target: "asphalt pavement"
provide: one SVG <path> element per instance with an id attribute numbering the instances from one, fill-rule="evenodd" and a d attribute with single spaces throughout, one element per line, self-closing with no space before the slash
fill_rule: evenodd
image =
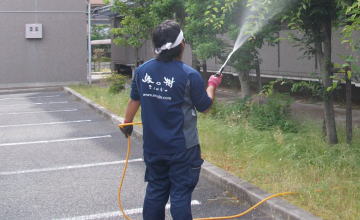
<path id="1" fill-rule="evenodd" d="M 0 94 L 0 219 L 71 219 L 75 220 L 94 219 L 124 219 L 117 208 L 117 190 L 125 157 L 127 142 L 116 126 L 86 105 L 76 100 L 62 91 L 41 91 L 35 92 L 4 94 Z M 237 214 L 250 206 L 231 195 L 221 188 L 216 187 L 208 180 L 202 177 L 193 195 L 192 209 L 194 217 L 203 217 L 230 215 Z M 142 205 L 146 184 L 143 179 L 145 169 L 142 157 L 142 144 L 134 139 L 131 157 L 122 195 L 125 209 L 133 220 L 142 219 Z M 265 220 L 271 218 L 260 212 L 255 211 L 240 219 L 250 219 Z M 168 209 L 166 219 L 171 219 Z"/>

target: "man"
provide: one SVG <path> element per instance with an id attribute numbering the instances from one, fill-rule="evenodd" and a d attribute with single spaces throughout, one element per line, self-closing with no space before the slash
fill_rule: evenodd
<path id="1" fill-rule="evenodd" d="M 143 128 L 143 139 L 144 159 L 146 166 L 145 181 L 148 182 L 142 215 L 144 220 L 165 220 L 165 206 L 170 196 L 171 207 L 170 211 L 174 220 L 192 220 L 191 205 L 191 195 L 198 181 L 202 163 L 197 128 L 196 129 L 197 117 L 196 111 L 205 112 L 210 108 L 215 96 L 215 91 L 221 82 L 221 77 L 210 76 L 206 91 L 201 75 L 195 70 L 181 62 L 185 46 L 184 37 L 179 25 L 175 21 L 168 20 L 157 26 L 153 33 L 152 38 L 157 57 L 146 62 L 137 69 L 132 84 L 130 99 L 126 110 L 124 123 L 132 122 L 137 111 L 141 105 Z M 131 136 L 133 127 L 126 127 L 122 129 L 126 137 Z"/>

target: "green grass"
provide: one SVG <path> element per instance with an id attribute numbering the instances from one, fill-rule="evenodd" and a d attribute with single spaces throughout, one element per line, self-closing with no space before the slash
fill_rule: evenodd
<path id="1" fill-rule="evenodd" d="M 295 204 L 325 219 L 357 219 L 360 213 L 360 181 L 359 176 L 360 164 L 360 144 L 359 129 L 356 129 L 356 137 L 352 146 L 341 144 L 330 147 L 321 139 L 321 126 L 309 122 L 305 122 L 298 133 L 284 133 L 279 129 L 268 131 L 259 131 L 246 124 L 231 125 L 203 115 L 199 121 L 199 132 L 201 136 L 203 155 L 206 159 L 234 174 L 252 183 L 269 192 L 274 193 L 288 191 L 300 192 L 300 196 L 290 196 L 286 198 Z M 344 135 L 341 130 L 340 135 Z"/>
<path id="2" fill-rule="evenodd" d="M 207 160 L 271 193 L 290 191 L 300 192 L 299 195 L 286 197 L 286 199 L 312 213 L 325 219 L 357 219 L 360 214 L 360 129 L 355 127 L 353 145 L 344 144 L 345 135 L 343 125 L 338 125 L 340 144 L 333 146 L 328 146 L 321 136 L 321 123 L 306 121 L 298 124 L 297 133 L 285 132 L 279 128 L 264 130 L 255 129 L 241 114 L 237 114 L 233 105 L 216 105 L 217 111 L 227 113 L 220 118 L 214 114 L 200 115 L 198 125 L 202 148 L 203 157 Z M 73 86 L 72 88 L 117 114 L 123 115 L 124 108 L 128 99 L 129 91 L 114 95 L 108 93 L 108 89 L 94 86 Z"/>
<path id="3" fill-rule="evenodd" d="M 130 90 L 126 89 L 121 92 L 116 94 L 109 92 L 109 88 L 97 86 L 95 85 L 91 86 L 85 85 L 75 85 L 70 87 L 86 97 L 90 99 L 103 106 L 112 112 L 122 117 L 124 116 L 126 106 L 129 98 Z M 140 121 L 142 117 L 138 113 L 133 121 Z"/>

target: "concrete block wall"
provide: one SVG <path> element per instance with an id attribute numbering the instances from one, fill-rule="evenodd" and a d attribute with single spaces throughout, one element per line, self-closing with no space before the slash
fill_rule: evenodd
<path id="1" fill-rule="evenodd" d="M 1 0 L 0 3 L 0 72 L 0 88 L 7 87 L 16 87 L 59 84 L 67 84 L 73 82 L 85 82 L 87 75 L 87 0 Z M 43 25 L 43 39 L 25 39 L 25 24 L 39 23 Z"/>

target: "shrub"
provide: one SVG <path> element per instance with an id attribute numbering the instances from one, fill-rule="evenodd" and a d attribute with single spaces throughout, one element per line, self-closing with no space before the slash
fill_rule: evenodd
<path id="1" fill-rule="evenodd" d="M 111 74 L 111 76 L 106 80 L 109 82 L 110 82 L 109 92 L 114 94 L 118 93 L 124 89 L 125 89 L 125 84 L 127 80 L 127 77 L 122 75 L 116 74 Z"/>
<path id="2" fill-rule="evenodd" d="M 253 127 L 260 130 L 267 130 L 275 128 L 279 128 L 285 132 L 297 132 L 298 125 L 294 121 L 290 119 L 290 105 L 292 101 L 291 97 L 284 95 L 274 94 L 267 97 L 262 95 L 257 96 L 250 99 L 241 99 L 235 102 L 236 103 L 226 104 L 215 103 L 211 110 L 211 113 L 213 117 L 220 119 L 228 123 L 239 123 L 247 121 Z"/>
<path id="3" fill-rule="evenodd" d="M 318 82 L 314 82 L 308 81 L 310 82 L 304 81 L 299 81 L 301 82 L 296 82 L 292 84 L 291 91 L 293 93 L 298 93 L 302 94 L 307 97 L 313 97 L 322 99 L 323 95 L 324 90 L 322 85 Z"/>
<path id="4" fill-rule="evenodd" d="M 212 108 L 211 107 L 211 112 L 214 117 L 230 122 L 238 122 L 242 120 L 242 119 L 246 119 L 248 116 L 251 104 L 248 97 L 244 99 L 240 99 L 233 103 L 229 104 L 221 104 L 216 102 Z"/>
<path id="5" fill-rule="evenodd" d="M 290 119 L 290 105 L 292 101 L 289 97 L 283 95 L 275 94 L 268 97 L 266 103 L 252 103 L 248 119 L 249 123 L 254 127 L 260 130 L 266 130 L 271 128 L 278 127 L 282 130 L 286 132 L 297 132 L 297 126 L 294 121 Z"/>

